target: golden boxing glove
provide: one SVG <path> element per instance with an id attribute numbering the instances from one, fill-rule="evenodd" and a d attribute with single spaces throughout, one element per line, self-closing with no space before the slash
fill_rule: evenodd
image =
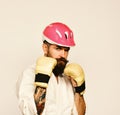
<path id="1" fill-rule="evenodd" d="M 76 86 L 75 89 L 76 92 L 81 94 L 82 96 L 84 94 L 85 88 L 85 77 L 84 72 L 82 68 L 79 64 L 73 63 L 69 64 L 67 64 L 64 70 L 64 74 L 67 76 L 69 76 L 75 80 L 77 84 L 77 88 Z"/>
<path id="2" fill-rule="evenodd" d="M 51 75 L 53 70 L 57 63 L 57 60 L 53 58 L 49 57 L 47 57 L 43 56 L 43 57 L 38 58 L 36 62 L 35 77 L 35 84 L 36 86 L 40 86 L 46 88 L 50 77 Z"/>

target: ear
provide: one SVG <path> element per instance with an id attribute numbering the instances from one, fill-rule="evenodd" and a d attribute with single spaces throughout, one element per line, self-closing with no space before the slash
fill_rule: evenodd
<path id="1" fill-rule="evenodd" d="M 44 43 L 43 43 L 42 47 L 44 52 L 44 55 L 46 55 L 48 51 L 48 45 Z"/>

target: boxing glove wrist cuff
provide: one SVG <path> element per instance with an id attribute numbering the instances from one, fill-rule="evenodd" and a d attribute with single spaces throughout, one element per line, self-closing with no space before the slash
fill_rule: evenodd
<path id="1" fill-rule="evenodd" d="M 44 74 L 39 73 L 35 75 L 35 82 L 39 82 L 48 83 L 50 77 L 49 76 Z"/>
<path id="2" fill-rule="evenodd" d="M 81 86 L 75 87 L 75 91 L 76 93 L 80 93 L 84 91 L 85 89 L 85 81 L 84 81 Z"/>

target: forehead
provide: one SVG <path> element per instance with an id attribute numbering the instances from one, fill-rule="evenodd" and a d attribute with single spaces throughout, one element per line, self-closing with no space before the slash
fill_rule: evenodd
<path id="1" fill-rule="evenodd" d="M 56 47 L 62 49 L 70 49 L 70 47 L 67 47 L 54 44 L 51 44 L 51 46 Z"/>

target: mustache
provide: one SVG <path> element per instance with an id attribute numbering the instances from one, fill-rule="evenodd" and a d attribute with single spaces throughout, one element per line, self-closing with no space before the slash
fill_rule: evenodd
<path id="1" fill-rule="evenodd" d="M 56 58 L 57 62 L 62 61 L 66 63 L 70 62 L 66 59 L 62 57 L 60 58 Z"/>

